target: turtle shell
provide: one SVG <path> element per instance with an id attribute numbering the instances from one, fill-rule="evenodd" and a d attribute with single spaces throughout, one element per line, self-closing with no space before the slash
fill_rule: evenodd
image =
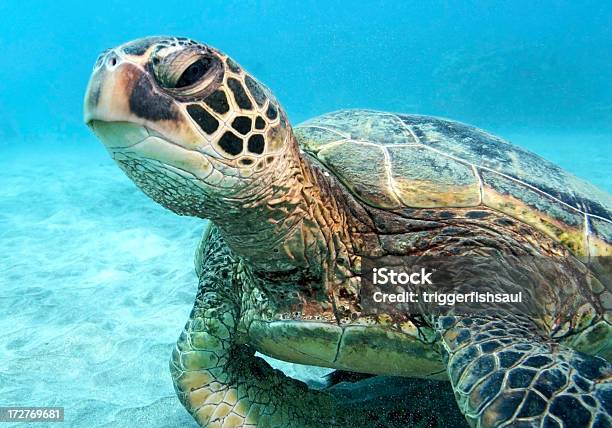
<path id="1" fill-rule="evenodd" d="M 320 116 L 299 125 L 294 129 L 299 143 L 304 151 L 314 156 L 344 183 L 350 191 L 366 204 L 389 210 L 399 210 L 407 208 L 453 208 L 485 206 L 504 213 L 536 228 L 562 243 L 577 256 L 612 256 L 612 197 L 607 193 L 565 171 L 543 158 L 484 131 L 458 122 L 429 116 L 397 114 L 366 110 L 343 110 Z"/>

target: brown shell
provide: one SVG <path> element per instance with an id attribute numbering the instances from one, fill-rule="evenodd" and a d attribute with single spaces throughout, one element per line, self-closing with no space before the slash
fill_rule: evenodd
<path id="1" fill-rule="evenodd" d="M 535 154 L 476 128 L 446 119 L 415 115 L 405 115 L 365 110 L 342 110 L 317 117 L 298 126 L 295 130 L 301 148 L 314 156 L 328 168 L 358 197 L 367 204 L 385 209 L 474 207 L 484 205 L 513 217 L 538 229 L 562 243 L 576 255 L 586 257 L 612 255 L 612 197 L 607 193 L 565 171 Z"/>

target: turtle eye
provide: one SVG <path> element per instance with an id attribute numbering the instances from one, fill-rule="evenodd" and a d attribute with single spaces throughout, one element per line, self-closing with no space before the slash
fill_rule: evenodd
<path id="1" fill-rule="evenodd" d="M 212 71 L 215 67 L 215 58 L 209 55 L 188 50 L 182 50 L 167 52 L 162 50 L 155 53 L 151 61 L 151 65 L 156 79 L 161 86 L 166 89 L 178 89 L 183 90 L 196 86 L 208 77 L 213 74 Z"/>
<path id="2" fill-rule="evenodd" d="M 182 73 L 173 88 L 181 88 L 192 85 L 196 83 L 210 70 L 211 66 L 211 62 L 209 58 L 202 57 L 197 60 L 187 67 Z"/>
<path id="3" fill-rule="evenodd" d="M 173 47 L 160 47 L 151 55 L 149 70 L 160 87 L 173 96 L 178 97 L 203 97 L 213 92 L 223 81 L 224 69 L 220 57 L 202 47 L 186 49 Z"/>

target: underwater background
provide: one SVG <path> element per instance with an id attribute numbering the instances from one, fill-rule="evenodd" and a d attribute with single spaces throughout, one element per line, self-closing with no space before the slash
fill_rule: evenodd
<path id="1" fill-rule="evenodd" d="M 4 0 L 0 2 L 0 405 L 65 406 L 67 426 L 195 426 L 175 397 L 168 369 L 169 355 L 190 311 L 197 287 L 192 258 L 204 224 L 201 220 L 179 217 L 151 202 L 123 175 L 82 121 L 82 98 L 97 53 L 134 38 L 157 34 L 184 36 L 213 45 L 228 54 L 273 90 L 294 124 L 327 111 L 357 107 L 448 117 L 481 127 L 541 155 L 611 193 L 612 189 L 612 3 L 599 1 L 395 1 L 265 1 L 257 2 L 140 0 L 93 2 L 76 1 Z M 317 385 L 328 370 L 275 363 L 289 374 Z"/>

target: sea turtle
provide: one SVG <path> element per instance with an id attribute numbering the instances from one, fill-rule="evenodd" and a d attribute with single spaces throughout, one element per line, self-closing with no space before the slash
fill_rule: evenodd
<path id="1" fill-rule="evenodd" d="M 211 47 L 186 38 L 152 37 L 133 41 L 102 53 L 96 61 L 85 99 L 84 118 L 125 173 L 151 198 L 177 214 L 199 217 L 210 221 L 195 255 L 199 286 L 194 308 L 172 354 L 170 368 L 179 399 L 202 426 L 364 426 L 358 411 L 349 415 L 331 392 L 313 390 L 273 369 L 254 353 L 259 352 L 282 360 L 363 373 L 450 380 L 460 410 L 472 426 L 612 426 L 610 282 L 608 256 L 612 255 L 612 202 L 610 196 L 532 153 L 476 128 L 441 118 L 363 110 L 342 110 L 309 120 L 293 129 L 273 94 L 227 55 Z M 519 288 L 532 306 L 514 312 L 507 304 L 472 312 L 457 311 L 412 313 L 366 306 L 364 262 L 389 256 L 402 257 L 479 255 L 489 261 L 469 265 L 483 290 L 502 292 Z M 540 259 L 518 266 L 510 261 Z M 466 279 L 458 275 L 453 286 Z"/>

